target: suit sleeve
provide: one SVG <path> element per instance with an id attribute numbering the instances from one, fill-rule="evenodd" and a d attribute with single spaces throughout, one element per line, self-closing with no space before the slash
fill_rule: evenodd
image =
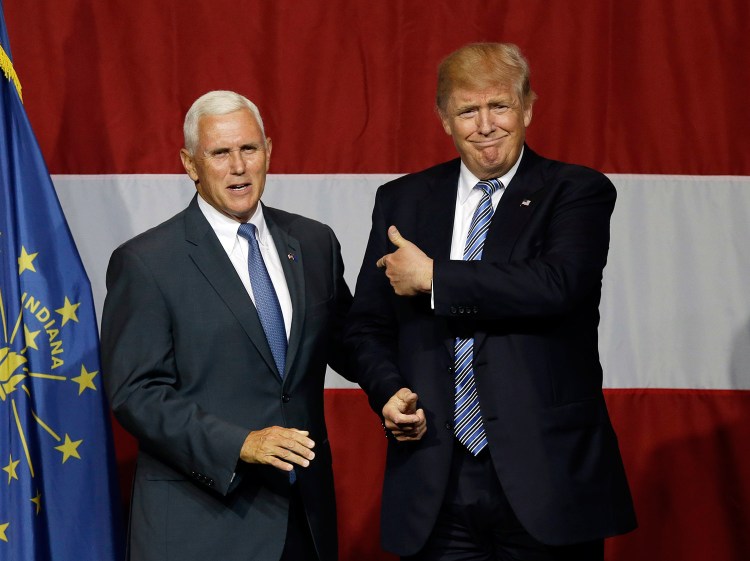
<path id="1" fill-rule="evenodd" d="M 343 341 L 343 333 L 345 320 L 352 304 L 352 296 L 344 277 L 344 265 L 341 253 L 341 247 L 333 231 L 329 227 L 329 232 L 333 267 L 332 267 L 334 309 L 331 324 L 331 331 L 329 339 L 328 364 L 338 373 L 350 381 L 355 381 L 354 374 L 351 370 L 351 364 L 347 361 Z"/>
<path id="2" fill-rule="evenodd" d="M 345 343 L 350 354 L 351 368 L 356 380 L 367 394 L 372 409 L 380 416 L 385 404 L 399 389 L 408 386 L 401 376 L 397 365 L 398 337 L 398 328 L 392 289 L 384 273 L 376 265 L 377 260 L 388 252 L 387 225 L 383 210 L 382 193 L 382 188 L 377 192 L 372 221 L 372 227 L 356 287 L 354 301 L 345 329 Z"/>
<path id="3" fill-rule="evenodd" d="M 603 269 L 606 263 L 609 244 L 609 220 L 615 204 L 616 192 L 611 182 L 603 175 L 590 170 L 581 178 L 569 178 L 554 190 L 554 198 L 524 230 L 524 242 L 519 244 L 509 262 L 494 262 L 489 259 L 477 261 L 438 261 L 434 262 L 433 281 L 436 315 L 456 317 L 463 311 L 469 311 L 471 319 L 484 320 L 552 316 L 568 313 L 600 287 Z"/>
<path id="4" fill-rule="evenodd" d="M 173 325 L 165 300 L 155 279 L 138 255 L 124 245 L 113 253 L 107 272 L 107 291 L 102 322 L 102 349 L 105 387 L 114 413 L 119 422 L 138 439 L 141 448 L 193 479 L 223 494 L 229 491 L 244 440 L 249 431 L 206 412 L 179 391 L 180 383 L 174 359 L 173 332 L 180 327 Z"/>

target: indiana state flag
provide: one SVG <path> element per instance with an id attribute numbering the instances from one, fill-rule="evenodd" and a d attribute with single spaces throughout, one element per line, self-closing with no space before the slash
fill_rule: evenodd
<path id="1" fill-rule="evenodd" d="M 21 85 L 12 62 L 5 23 L 0 2 L 0 215 L 0 560 L 23 561 L 109 561 L 121 559 L 119 492 L 115 475 L 107 403 L 101 387 L 97 325 L 89 283 L 22 104 Z"/>

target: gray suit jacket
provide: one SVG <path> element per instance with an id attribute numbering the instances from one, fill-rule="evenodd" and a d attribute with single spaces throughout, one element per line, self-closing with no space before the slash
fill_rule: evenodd
<path id="1" fill-rule="evenodd" d="M 307 429 L 315 443 L 316 457 L 307 469 L 297 468 L 297 480 L 321 561 L 337 558 L 336 520 L 331 457 L 323 411 L 324 376 L 327 362 L 341 372 L 339 333 L 352 296 L 343 279 L 343 266 L 338 241 L 329 227 L 306 218 L 264 206 L 264 215 L 280 255 L 293 305 L 293 317 L 284 378 L 277 370 L 255 308 L 213 230 L 193 199 L 188 208 L 168 221 L 122 245 L 113 253 L 107 273 L 107 293 L 102 325 L 103 380 L 116 418 L 140 443 L 131 504 L 129 554 L 133 560 L 278 560 L 284 545 L 290 492 L 287 473 L 268 466 L 249 465 L 237 460 L 247 432 L 274 425 Z"/>

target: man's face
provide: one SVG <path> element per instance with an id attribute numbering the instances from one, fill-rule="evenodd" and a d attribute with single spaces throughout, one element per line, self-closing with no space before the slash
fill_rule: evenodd
<path id="1" fill-rule="evenodd" d="M 445 109 L 439 113 L 445 132 L 451 136 L 462 160 L 471 172 L 480 179 L 487 179 L 503 175 L 514 165 L 520 154 L 525 138 L 526 127 L 530 124 L 532 116 L 532 106 L 523 107 L 512 86 L 508 84 L 501 84 L 478 90 L 458 88 L 452 91 Z"/>
<path id="2" fill-rule="evenodd" d="M 225 215 L 239 222 L 246 222 L 254 212 L 263 192 L 271 154 L 271 139 L 265 139 L 253 114 L 249 110 L 243 109 L 229 114 L 204 116 L 200 119 L 198 145 L 193 156 L 184 148 L 180 153 L 185 170 L 194 182 L 199 193 L 209 204 Z"/>

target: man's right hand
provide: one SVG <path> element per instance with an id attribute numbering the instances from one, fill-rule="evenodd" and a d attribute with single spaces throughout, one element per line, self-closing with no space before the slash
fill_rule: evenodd
<path id="1" fill-rule="evenodd" d="M 314 441 L 308 438 L 309 432 L 291 428 L 273 426 L 257 431 L 250 432 L 246 438 L 241 450 L 240 459 L 245 462 L 253 464 L 268 464 L 285 471 L 292 471 L 295 466 L 307 467 L 315 455 L 312 449 L 315 445 Z"/>
<path id="2" fill-rule="evenodd" d="M 423 408 L 417 409 L 418 395 L 407 388 L 402 388 L 392 396 L 382 409 L 385 428 L 389 430 L 398 441 L 415 441 L 421 439 L 426 431 L 426 420 Z"/>

